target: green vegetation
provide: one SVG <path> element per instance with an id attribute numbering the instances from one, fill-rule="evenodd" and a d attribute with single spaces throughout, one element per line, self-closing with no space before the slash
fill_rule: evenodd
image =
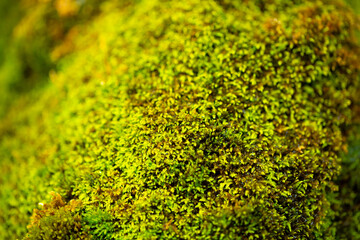
<path id="1" fill-rule="evenodd" d="M 81 217 L 75 213 L 76 210 L 79 206 L 80 202 L 76 200 L 71 200 L 67 206 L 59 194 L 53 194 L 53 198 L 50 204 L 42 204 L 44 209 L 45 210 L 39 210 L 35 209 L 32 218 L 31 225 L 28 226 L 29 232 L 28 236 L 24 239 L 32 240 L 41 239 L 91 239 L 86 232 L 87 232 L 87 229 L 83 229 L 81 222 Z"/>
<path id="2" fill-rule="evenodd" d="M 359 168 L 359 91 L 360 49 L 355 35 L 359 25 L 358 17 L 341 1 L 260 0 L 256 1 L 215 0 L 157 1 L 93 1 L 53 0 L 45 1 L 25 0 L 15 7 L 14 34 L 6 42 L 11 50 L 2 52 L 1 82 L 6 99 L 1 103 L 0 142 L 0 239 L 323 239 L 355 238 L 360 236 L 359 179 L 356 175 Z M 20 20 L 17 11 L 25 12 Z M 10 1 L 0 1 L 5 6 Z"/>
<path id="3" fill-rule="evenodd" d="M 355 133 L 350 135 L 349 144 L 349 149 L 347 154 L 342 154 L 342 171 L 340 176 L 337 180 L 337 184 L 339 185 L 339 192 L 336 192 L 333 197 L 333 208 L 338 213 L 336 219 L 335 224 L 337 224 L 339 238 L 344 239 L 356 239 L 360 238 L 360 198 L 359 194 L 360 190 L 360 179 L 358 176 L 360 169 L 360 129 L 358 124 Z"/>

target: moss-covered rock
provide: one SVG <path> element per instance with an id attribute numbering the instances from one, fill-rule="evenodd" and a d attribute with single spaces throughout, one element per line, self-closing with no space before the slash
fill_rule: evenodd
<path id="1" fill-rule="evenodd" d="M 56 66 L 50 72 L 48 85 L 17 99 L 0 123 L 0 235 L 5 239 L 25 236 L 27 227 L 33 214 L 27 238 L 42 239 L 45 233 L 35 227 L 42 225 L 59 236 L 65 236 L 59 225 L 76 237 L 102 239 L 334 239 L 342 223 L 338 211 L 345 208 L 335 204 L 334 192 L 339 188 L 335 181 L 340 173 L 341 153 L 347 149 L 346 141 L 350 127 L 356 122 L 359 103 L 359 47 L 353 33 L 358 27 L 358 19 L 341 1 L 290 1 L 286 0 L 238 1 L 225 0 L 149 1 L 108 1 L 95 8 L 97 17 L 79 16 L 58 44 L 49 45 L 48 55 Z M 61 5 L 55 1 L 45 1 L 46 7 L 62 16 L 77 17 L 80 1 L 67 0 Z M 57 192 L 49 208 L 43 209 L 37 203 L 51 202 L 49 191 Z M 60 218 L 64 215 L 68 221 L 62 225 Z M 352 227 L 353 237 L 358 229 Z"/>

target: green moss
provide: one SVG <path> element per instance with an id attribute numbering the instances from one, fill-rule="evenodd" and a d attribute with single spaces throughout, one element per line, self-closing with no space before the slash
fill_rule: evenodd
<path id="1" fill-rule="evenodd" d="M 59 194 L 52 193 L 53 197 L 50 204 L 42 204 L 44 209 L 40 210 L 35 209 L 32 218 L 31 225 L 28 226 L 29 231 L 25 239 L 30 240 L 42 239 L 46 240 L 57 239 L 90 239 L 86 229 L 81 224 L 81 218 L 77 212 L 76 214 L 77 209 L 79 208 L 80 202 L 75 200 L 70 201 L 67 205 Z"/>
<path id="2" fill-rule="evenodd" d="M 341 152 L 346 150 L 347 131 L 356 120 L 359 97 L 359 49 L 354 33 L 358 27 L 357 17 L 340 1 L 202 1 L 198 0 L 176 1 L 107 1 L 97 7 L 98 15 L 85 25 L 77 21 L 67 32 L 77 32 L 48 51 L 57 67 L 50 72 L 50 84 L 18 99 L 0 123 L 1 184 L 0 195 L 0 235 L 5 239 L 24 236 L 31 212 L 40 202 L 50 202 L 49 190 L 61 194 L 64 203 L 52 217 L 36 217 L 50 231 L 56 232 L 63 215 L 72 221 L 66 231 L 76 234 L 89 234 L 98 239 L 334 239 L 341 225 L 336 205 L 331 205 L 338 186 L 335 182 L 340 172 Z M 64 206 L 71 201 L 82 201 L 76 216 Z M 43 239 L 34 222 L 28 233 L 35 239 Z M 70 230 L 79 223 L 86 229 L 83 233 Z M 353 227 L 352 236 L 356 236 L 358 230 Z M 39 210 L 34 210 L 33 216 L 39 216 Z M 78 19 L 91 19 L 85 15 Z"/>
<path id="3" fill-rule="evenodd" d="M 360 140 L 360 129 L 358 124 L 353 127 L 352 131 L 354 131 L 349 138 L 349 144 L 348 151 L 341 156 L 343 160 L 342 165 L 342 170 L 337 182 L 339 186 L 339 192 L 333 193 L 332 206 L 336 212 L 334 224 L 336 224 L 338 229 L 337 236 L 338 239 L 356 239 L 360 237 L 360 200 L 359 196 L 360 184 L 360 179 L 358 175 L 360 164 L 360 152 L 359 148 Z"/>

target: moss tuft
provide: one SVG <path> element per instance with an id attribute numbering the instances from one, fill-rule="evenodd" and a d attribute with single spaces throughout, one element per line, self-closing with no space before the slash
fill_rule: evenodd
<path id="1" fill-rule="evenodd" d="M 48 204 L 43 204 L 43 210 L 35 209 L 31 218 L 31 222 L 28 228 L 28 235 L 23 239 L 29 240 L 42 239 L 46 240 L 57 239 L 90 239 L 90 236 L 86 233 L 86 229 L 82 225 L 81 218 L 77 211 L 80 206 L 80 202 L 75 200 L 71 200 L 67 205 L 59 194 L 52 193 L 52 201 Z"/>

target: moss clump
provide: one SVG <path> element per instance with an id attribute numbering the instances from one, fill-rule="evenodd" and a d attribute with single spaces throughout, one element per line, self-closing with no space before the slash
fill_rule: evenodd
<path id="1" fill-rule="evenodd" d="M 354 34 L 357 24 L 356 18 L 346 6 L 338 1 L 202 1 L 198 0 L 176 1 L 125 1 L 120 3 L 109 0 L 101 4 L 99 15 L 85 27 L 78 26 L 82 34 L 77 34 L 70 52 L 62 60 L 56 60 L 57 68 L 51 72 L 48 87 L 19 99 L 0 124 L 1 177 L 0 204 L 0 222 L 9 229 L 7 233 L 0 227 L 4 237 L 24 235 L 24 223 L 29 212 L 40 201 L 49 201 L 48 191 L 55 190 L 67 201 L 73 199 L 82 203 L 80 214 L 74 221 L 84 227 L 97 239 L 333 239 L 336 235 L 335 213 L 329 202 L 337 186 L 334 182 L 340 171 L 340 152 L 346 150 L 346 130 L 355 120 L 355 109 L 359 102 L 359 49 Z M 36 238 L 37 229 L 33 227 L 30 233 Z M 25 174 L 22 169 L 29 169 L 30 174 Z M 54 220 L 42 217 L 47 223 Z"/>
<path id="2" fill-rule="evenodd" d="M 50 204 L 43 204 L 43 210 L 39 210 L 35 209 L 32 218 L 31 223 L 28 227 L 29 231 L 27 236 L 24 238 L 27 240 L 31 240 L 42 239 L 46 240 L 59 239 L 90 239 L 90 236 L 86 232 L 86 227 L 85 229 L 82 227 L 80 213 L 76 213 L 81 203 L 75 200 L 71 200 L 67 205 L 59 194 L 52 193 L 53 197 Z"/>

